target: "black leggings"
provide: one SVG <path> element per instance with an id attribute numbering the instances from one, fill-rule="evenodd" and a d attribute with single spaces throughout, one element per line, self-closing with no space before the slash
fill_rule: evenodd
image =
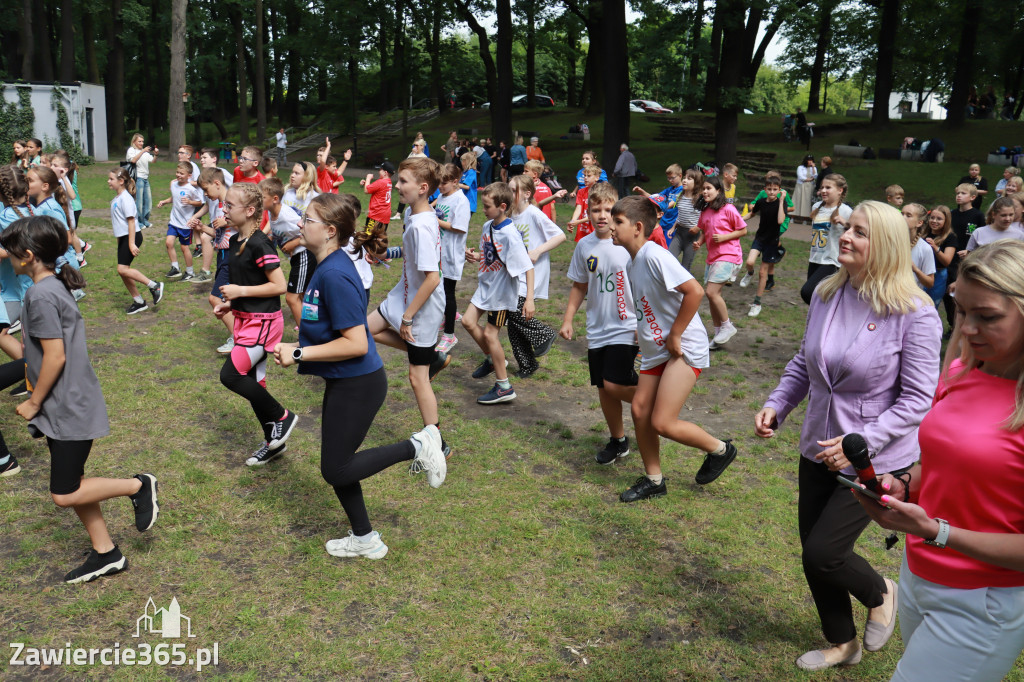
<path id="1" fill-rule="evenodd" d="M 220 378 L 223 385 L 232 391 L 249 401 L 256 416 L 260 422 L 261 426 L 269 422 L 280 420 L 285 414 L 285 409 L 267 390 L 261 381 L 257 377 L 265 368 L 265 355 L 262 362 L 254 363 L 252 367 L 247 373 L 243 374 L 236 367 L 230 355 L 221 369 Z"/>
<path id="2" fill-rule="evenodd" d="M 23 359 L 19 359 L 10 361 L 0 365 L 0 390 L 3 390 L 21 381 L 25 380 L 26 374 L 25 375 L 26 364 Z M 7 456 L 10 452 L 3 438 L 2 432 L 0 434 L 0 458 Z"/>
<path id="3" fill-rule="evenodd" d="M 445 296 L 445 304 L 444 333 L 448 335 L 454 335 L 457 309 L 457 305 L 455 295 L 457 280 L 445 278 L 443 280 Z"/>
<path id="4" fill-rule="evenodd" d="M 817 285 L 824 279 L 830 276 L 838 271 L 838 267 L 830 264 L 826 264 L 808 263 L 808 277 L 800 292 L 801 297 L 806 304 L 810 304 L 811 298 Z"/>
<path id="5" fill-rule="evenodd" d="M 412 460 L 416 450 L 410 439 L 357 452 L 387 395 L 387 379 L 383 367 L 370 374 L 357 377 L 326 380 L 322 409 L 321 452 L 321 473 L 326 482 L 332 486 L 349 520 L 355 535 L 365 535 L 372 531 L 359 482 L 400 462 Z M 353 396 L 359 396 L 355 403 Z"/>

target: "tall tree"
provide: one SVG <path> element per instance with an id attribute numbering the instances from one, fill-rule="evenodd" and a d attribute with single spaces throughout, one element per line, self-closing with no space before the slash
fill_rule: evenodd
<path id="1" fill-rule="evenodd" d="M 815 56 L 811 72 L 807 109 L 808 113 L 821 111 L 820 96 L 821 92 L 822 74 L 831 39 L 831 26 L 832 14 L 839 0 L 824 0 L 818 7 L 818 14 L 817 39 L 815 47 Z"/>
<path id="2" fill-rule="evenodd" d="M 604 133 L 603 156 L 607 165 L 612 166 L 618 158 L 620 145 L 629 141 L 630 127 L 629 104 L 629 63 L 627 51 L 625 0 L 602 0 L 603 33 L 602 40 L 605 46 L 604 61 L 604 74 L 606 102 L 604 120 Z"/>
<path id="3" fill-rule="evenodd" d="M 513 91 L 512 47 L 513 35 L 510 0 L 496 0 L 495 6 L 497 17 L 497 47 L 496 51 L 497 69 L 497 78 L 495 99 L 491 101 L 492 132 L 500 138 L 512 140 L 512 123 L 511 114 Z"/>
<path id="4" fill-rule="evenodd" d="M 504 100 L 499 101 L 498 94 L 498 74 L 496 64 L 490 50 L 490 40 L 486 29 L 477 21 L 474 9 L 470 7 L 467 0 L 454 0 L 456 10 L 461 19 L 465 22 L 477 37 L 478 41 L 478 50 L 484 66 L 488 99 L 490 103 L 490 114 L 492 131 L 495 141 L 510 139 L 511 128 L 510 117 L 507 124 L 508 132 L 504 133 L 499 132 L 498 123 L 498 108 L 511 108 L 511 95 L 509 91 L 507 103 L 503 104 Z M 511 116 L 506 110 L 505 116 Z"/>
<path id="5" fill-rule="evenodd" d="M 527 106 L 531 108 L 535 106 L 535 98 L 537 89 L 536 84 L 536 20 L 537 8 L 535 0 L 523 0 L 523 12 L 525 19 L 525 59 Z"/>
<path id="6" fill-rule="evenodd" d="M 889 102 L 893 87 L 896 41 L 899 28 L 899 18 L 900 0 L 867 0 L 869 4 L 879 7 L 881 12 L 877 50 L 874 96 L 874 103 L 871 122 L 873 127 L 884 127 L 890 122 L 889 110 Z M 962 59 L 970 56 L 961 54 Z"/>
<path id="7" fill-rule="evenodd" d="M 34 62 L 34 23 L 33 19 L 34 9 L 34 0 L 23 0 L 22 10 L 20 39 L 22 63 L 21 68 L 21 78 L 31 82 L 35 77 Z"/>
<path id="8" fill-rule="evenodd" d="M 691 28 L 691 39 L 689 55 L 688 76 L 688 84 L 686 102 L 686 109 L 696 109 L 700 100 L 697 94 L 700 69 L 700 57 L 702 53 L 702 40 L 705 12 L 704 0 L 696 0 L 693 22 Z"/>
<path id="9" fill-rule="evenodd" d="M 982 0 L 966 0 L 963 5 L 964 9 L 956 69 L 953 78 L 953 86 L 948 108 L 946 125 L 950 127 L 960 127 L 965 124 L 967 101 L 973 75 L 973 64 L 977 34 L 982 12 Z M 876 111 L 878 107 L 876 94 Z"/>
<path id="10" fill-rule="evenodd" d="M 186 17 L 188 0 L 172 0 L 171 5 L 170 68 L 170 81 L 168 97 L 169 144 L 171 149 L 176 149 L 185 143 L 185 106 L 183 99 L 186 88 L 185 64 L 186 60 Z"/>
<path id="11" fill-rule="evenodd" d="M 124 47 L 122 38 L 123 26 L 122 0 L 111 0 L 109 21 L 107 25 L 107 41 L 108 52 L 105 82 L 106 113 L 108 140 L 110 146 L 116 149 L 125 149 L 124 134 L 125 127 L 124 112 Z"/>
<path id="12" fill-rule="evenodd" d="M 267 128 L 266 95 L 264 34 L 264 25 L 265 21 L 263 0 L 255 0 L 254 4 L 255 20 L 255 31 L 256 43 L 254 61 L 254 89 L 257 120 L 257 140 L 260 145 L 267 139 Z"/>
<path id="13" fill-rule="evenodd" d="M 239 136 L 241 144 L 248 144 L 249 137 L 248 87 L 245 61 L 246 55 L 242 14 L 242 5 L 232 5 L 231 14 L 236 52 L 236 63 L 238 87 L 239 117 Z"/>
<path id="14" fill-rule="evenodd" d="M 60 45 L 61 49 L 60 72 L 60 81 L 65 82 L 71 82 L 75 80 L 75 53 L 73 0 L 61 0 L 60 25 Z"/>

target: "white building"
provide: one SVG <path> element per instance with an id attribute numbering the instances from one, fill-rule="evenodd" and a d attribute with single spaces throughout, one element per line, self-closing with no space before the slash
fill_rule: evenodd
<path id="1" fill-rule="evenodd" d="M 891 119 L 902 118 L 906 119 L 915 118 L 920 119 L 943 120 L 947 118 L 947 112 L 942 103 L 947 97 L 946 93 L 934 92 L 923 97 L 921 111 L 918 112 L 919 93 L 905 93 L 891 92 L 889 100 L 889 114 Z M 865 102 L 865 107 L 868 111 L 873 109 L 873 101 Z"/>
<path id="2" fill-rule="evenodd" d="M 90 83 L 75 82 L 62 85 L 64 105 L 68 112 L 70 132 L 81 148 L 97 161 L 108 161 L 107 129 L 104 86 Z M 57 112 L 51 103 L 54 84 L 38 83 L 18 84 L 5 82 L 1 84 L 5 102 L 18 103 L 18 87 L 31 87 L 31 103 L 35 118 L 33 136 L 42 140 L 48 139 L 58 144 Z"/>

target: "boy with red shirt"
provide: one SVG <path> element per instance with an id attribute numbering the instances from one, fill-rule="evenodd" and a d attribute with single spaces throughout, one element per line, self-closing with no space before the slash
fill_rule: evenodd
<path id="1" fill-rule="evenodd" d="M 392 184 L 391 177 L 395 172 L 395 167 L 390 161 L 384 161 L 378 168 L 378 179 L 374 182 L 372 172 L 359 182 L 364 188 L 365 193 L 371 195 L 365 225 L 366 232 L 371 235 L 379 226 L 385 234 L 391 218 L 391 196 Z"/>
<path id="2" fill-rule="evenodd" d="M 344 182 L 343 174 L 352 155 L 351 149 L 347 149 L 343 156 L 343 160 L 340 169 L 337 165 L 337 160 L 330 155 L 331 145 L 329 138 L 325 138 L 325 146 L 318 149 L 317 160 L 318 164 L 317 173 L 317 185 L 320 192 L 337 194 L 339 185 Z"/>
<path id="3" fill-rule="evenodd" d="M 266 178 L 259 170 L 259 166 L 262 161 L 263 157 L 262 151 L 257 147 L 253 146 L 248 146 L 243 149 L 242 154 L 239 158 L 239 165 L 234 169 L 233 176 L 233 182 L 245 182 L 257 184 Z"/>
<path id="4" fill-rule="evenodd" d="M 571 230 L 575 230 L 575 241 L 577 242 L 585 236 L 593 232 L 593 228 L 588 217 L 588 200 L 590 188 L 599 180 L 601 169 L 593 165 L 587 165 L 583 170 L 585 186 L 576 192 L 576 207 L 572 218 L 566 226 Z"/>

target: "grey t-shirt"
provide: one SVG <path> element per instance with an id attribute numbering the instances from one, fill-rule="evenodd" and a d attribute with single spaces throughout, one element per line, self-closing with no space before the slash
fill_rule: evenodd
<path id="1" fill-rule="evenodd" d="M 56 440 L 92 440 L 109 434 L 109 425 L 105 403 L 98 379 L 90 363 L 87 350 L 84 321 L 72 296 L 57 277 L 51 276 L 43 279 L 28 289 L 25 295 L 22 318 L 24 327 L 23 334 L 28 383 L 30 391 L 38 380 L 43 358 L 42 339 L 62 339 L 64 345 L 65 363 L 63 370 L 43 403 L 39 413 L 29 422 L 29 430 L 33 437 L 47 436 Z"/>

